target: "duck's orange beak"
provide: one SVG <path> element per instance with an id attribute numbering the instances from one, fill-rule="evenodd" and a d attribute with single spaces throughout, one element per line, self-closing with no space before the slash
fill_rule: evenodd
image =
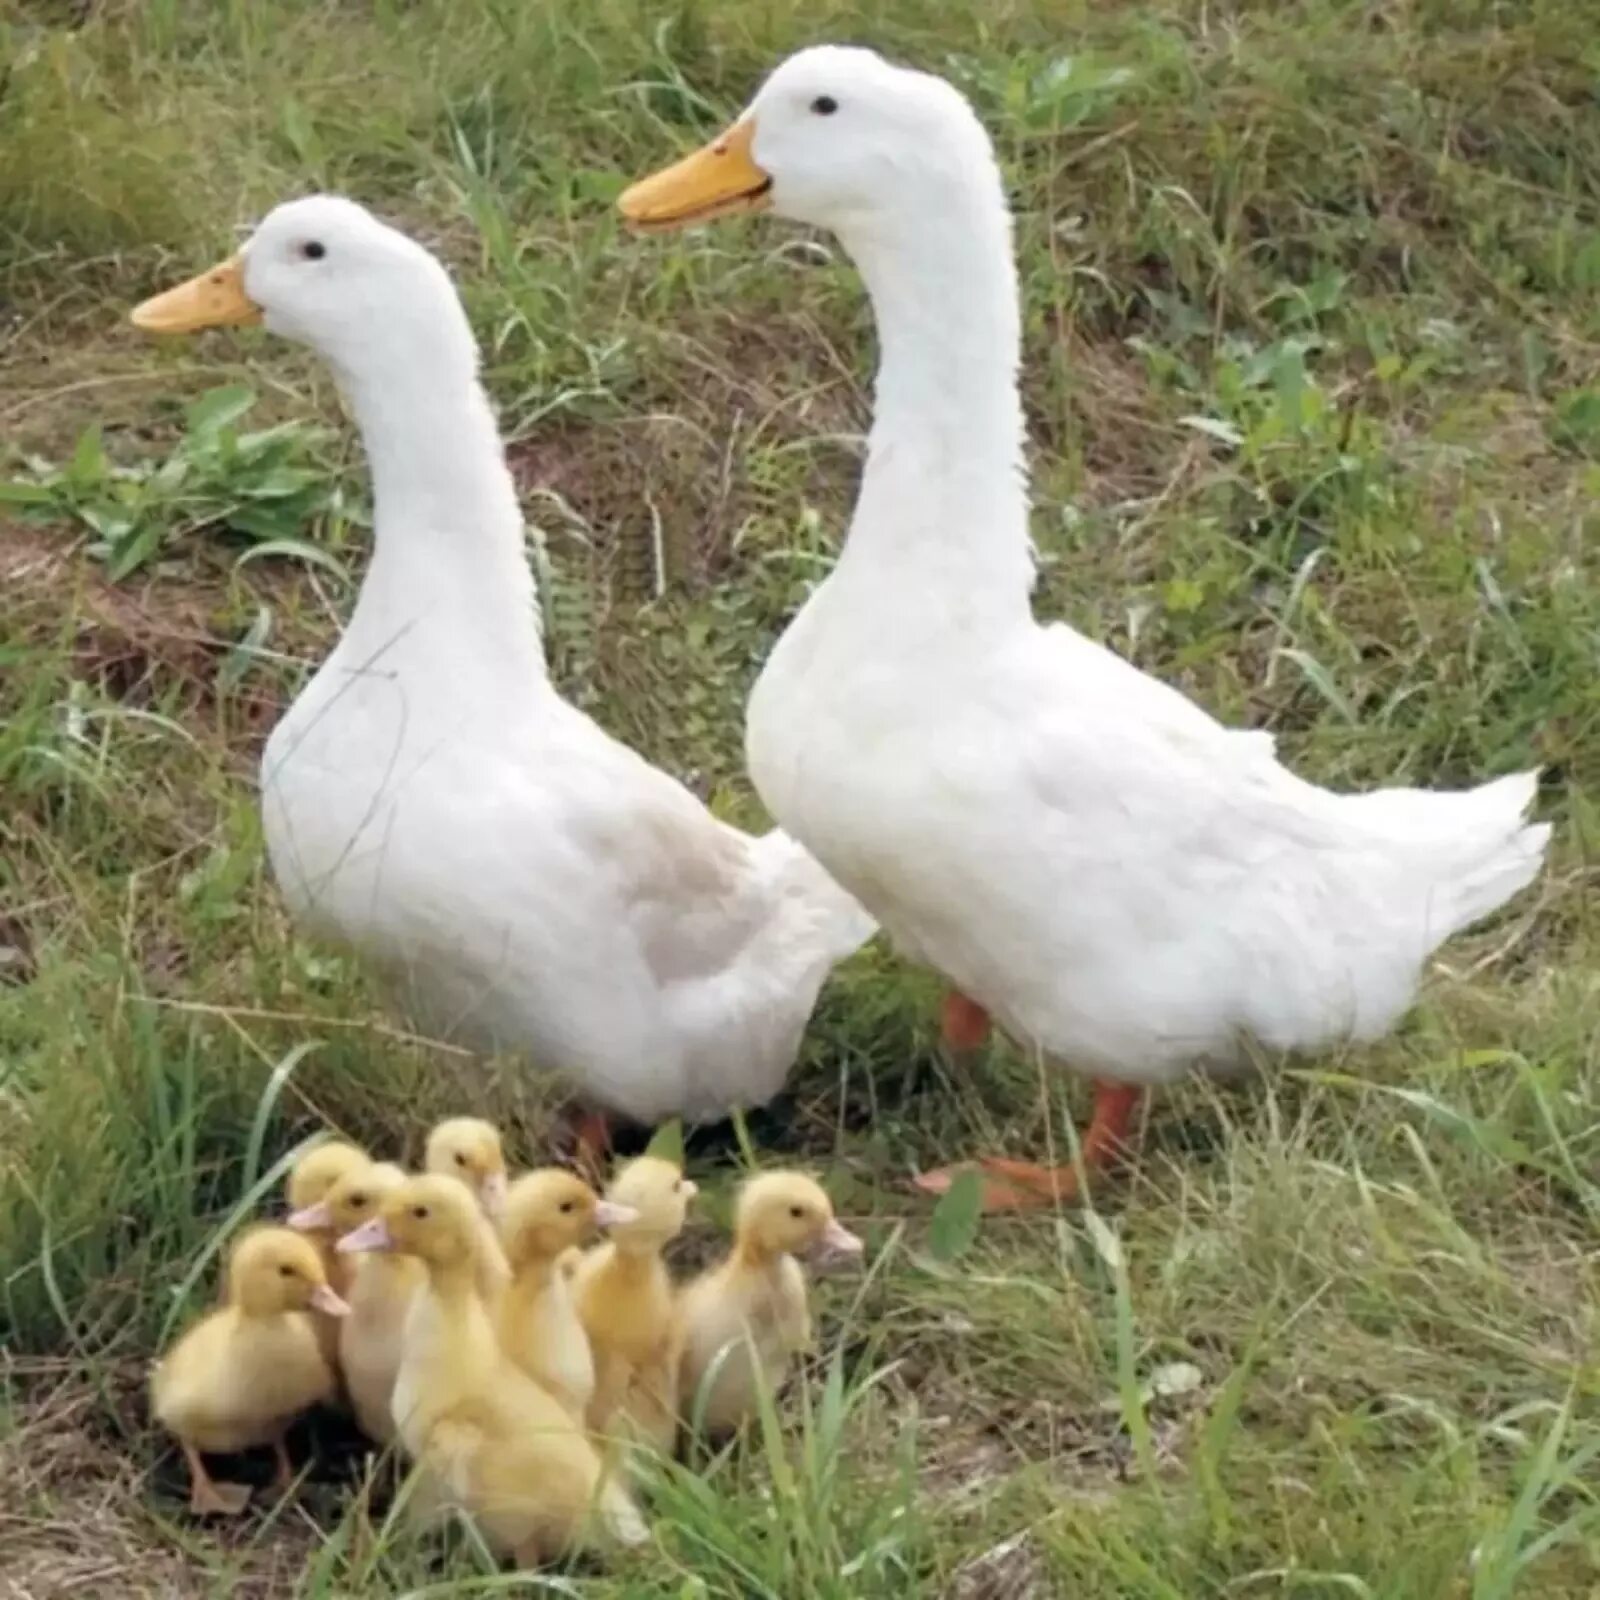
<path id="1" fill-rule="evenodd" d="M 747 116 L 710 144 L 678 162 L 630 186 L 617 203 L 627 222 L 641 231 L 668 231 L 729 215 L 764 209 L 770 203 L 771 177 L 753 158 L 754 120 Z"/>
<path id="2" fill-rule="evenodd" d="M 248 297 L 243 286 L 243 257 L 237 254 L 211 269 L 139 304 L 130 315 L 134 325 L 147 332 L 181 334 L 214 327 L 250 325 L 262 321 L 263 309 Z"/>

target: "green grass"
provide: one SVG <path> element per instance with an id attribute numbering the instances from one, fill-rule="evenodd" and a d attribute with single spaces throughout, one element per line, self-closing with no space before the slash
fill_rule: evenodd
<path id="1" fill-rule="evenodd" d="M 0 500 L 0 1082 L 0 1576 L 21 1593 L 115 1592 L 462 1595 L 510 1592 L 461 1539 L 442 1552 L 390 1522 L 348 1455 L 289 1506 L 223 1533 L 186 1522 L 140 1396 L 160 1334 L 209 1296 L 218 1226 L 257 1198 L 296 1141 L 327 1125 L 411 1156 L 430 1115 L 470 1104 L 504 1117 L 522 1159 L 539 1158 L 559 1092 L 510 1061 L 480 1064 L 412 1037 L 339 955 L 291 933 L 264 874 L 250 779 L 261 737 L 347 606 L 364 544 L 362 471 L 326 373 L 259 334 L 157 345 L 124 325 L 135 300 L 229 249 L 234 225 L 313 185 L 351 191 L 440 248 L 462 280 L 542 550 L 551 657 L 568 693 L 735 818 L 759 815 L 739 768 L 740 707 L 765 646 L 831 559 L 856 473 L 872 362 L 866 308 L 849 267 L 770 222 L 634 242 L 608 208 L 620 184 L 718 126 L 783 51 L 823 37 L 865 41 L 961 78 L 996 132 L 1018 212 L 1044 613 L 1068 616 L 1228 717 L 1275 729 L 1297 769 L 1326 783 L 1461 782 L 1541 761 L 1558 840 L 1541 890 L 1446 953 L 1413 1019 L 1381 1048 L 1297 1065 L 1234 1092 L 1189 1085 L 1154 1102 L 1137 1170 L 1100 1192 L 1100 1213 L 934 1232 L 901 1177 L 984 1138 L 1034 1150 L 1082 1110 L 1073 1086 L 998 1048 L 981 1079 L 954 1081 L 934 1056 L 932 984 L 873 950 L 836 976 L 784 1115 L 752 1124 L 761 1159 L 814 1163 L 872 1242 L 870 1273 L 822 1292 L 827 1358 L 739 1454 L 658 1488 L 659 1550 L 569 1581 L 594 1596 L 1353 1596 L 1405 1600 L 1592 1596 L 1599 1553 L 1600 934 L 1594 914 L 1600 811 L 1600 57 L 1596 0 L 990 5 L 476 0 L 334 5 L 103 2 L 0 11 L 0 479 L 27 485 Z M 733 1157 L 691 1156 L 721 1216 Z"/>

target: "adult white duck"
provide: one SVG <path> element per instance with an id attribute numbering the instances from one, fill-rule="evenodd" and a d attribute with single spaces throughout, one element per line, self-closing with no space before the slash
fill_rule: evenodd
<path id="1" fill-rule="evenodd" d="M 1080 1146 L 1086 1169 L 1104 1161 L 1121 1142 L 1142 1086 L 1245 1064 L 1248 1043 L 1304 1052 L 1385 1033 L 1411 1003 L 1427 957 L 1441 941 L 1497 907 L 1536 876 L 1550 830 L 1524 823 L 1537 775 L 1516 774 L 1467 792 L 1331 793 L 1299 779 L 1276 761 L 1269 734 L 1227 729 L 1186 698 L 1070 628 L 1033 619 L 1023 416 L 1017 385 L 1020 321 L 1009 216 L 990 140 L 952 85 L 856 48 L 815 47 L 782 63 L 732 129 L 708 147 L 629 189 L 619 204 L 634 225 L 659 230 L 758 208 L 833 231 L 866 279 L 882 346 L 867 464 L 843 553 L 771 654 L 748 707 L 747 763 L 767 807 L 865 906 L 905 954 L 937 970 L 954 987 L 944 1023 L 948 1043 L 981 1043 L 990 1014 L 1016 1039 L 1096 1080 L 1095 1116 Z M 1076 1169 L 990 1159 L 982 1163 L 991 1208 L 1044 1203 L 1073 1191 Z M 923 1177 L 931 1189 L 949 1184 L 950 1170 Z"/>
<path id="2" fill-rule="evenodd" d="M 448 273 L 422 246 L 345 199 L 314 195 L 274 209 L 235 258 L 137 308 L 137 326 L 170 333 L 251 321 L 311 347 L 330 364 L 352 408 L 371 464 L 375 509 L 373 554 L 344 635 L 272 733 L 261 767 L 265 829 L 273 870 L 292 913 L 312 930 L 344 940 L 402 990 L 411 1010 L 440 1035 L 483 1048 L 514 1048 L 567 1077 L 593 1106 L 648 1122 L 671 1114 L 703 1119 L 767 1101 L 786 1079 L 824 977 L 873 932 L 871 921 L 786 834 L 750 837 L 718 820 L 681 783 L 650 765 L 561 698 L 547 674 L 519 506 L 478 368 L 478 348 Z"/>

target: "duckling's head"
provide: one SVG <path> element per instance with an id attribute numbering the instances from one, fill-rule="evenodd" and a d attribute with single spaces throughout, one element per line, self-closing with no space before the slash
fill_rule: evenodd
<path id="1" fill-rule="evenodd" d="M 510 1187 L 502 1229 L 507 1258 L 514 1269 L 536 1262 L 553 1260 L 565 1250 L 584 1241 L 594 1229 L 633 1222 L 638 1215 L 631 1207 L 598 1197 L 590 1186 L 575 1174 L 563 1168 L 549 1168 L 525 1174 Z"/>
<path id="2" fill-rule="evenodd" d="M 263 323 L 271 332 L 311 346 L 352 379 L 378 378 L 409 369 L 436 381 L 450 370 L 470 376 L 476 371 L 476 346 L 453 284 L 443 266 L 419 244 L 348 199 L 319 193 L 279 205 L 257 226 L 238 253 L 207 272 L 141 304 L 131 315 L 135 325 L 154 333 L 184 333 L 211 327 Z"/>
<path id="3" fill-rule="evenodd" d="M 269 1316 L 286 1312 L 314 1309 L 339 1317 L 349 1314 L 349 1307 L 329 1286 L 320 1256 L 310 1241 L 288 1228 L 264 1226 L 245 1234 L 231 1249 L 227 1273 L 228 1301 L 250 1316 Z"/>
<path id="4" fill-rule="evenodd" d="M 775 1171 L 752 1178 L 741 1189 L 736 1210 L 735 1231 L 739 1247 L 758 1257 L 787 1254 L 805 1257 L 818 1266 L 831 1266 L 860 1256 L 864 1241 L 837 1221 L 831 1201 L 819 1184 L 801 1172 Z"/>
<path id="5" fill-rule="evenodd" d="M 614 1206 L 634 1213 L 631 1218 L 611 1222 L 610 1237 L 624 1249 L 659 1249 L 678 1235 L 684 1226 L 689 1202 L 697 1192 L 697 1184 L 685 1177 L 676 1163 L 644 1155 L 625 1166 L 608 1186 L 606 1198 Z"/>
<path id="6" fill-rule="evenodd" d="M 436 1268 L 471 1262 L 475 1256 L 480 1222 L 472 1194 L 456 1179 L 430 1173 L 406 1179 L 386 1196 L 375 1216 L 338 1240 L 337 1250 L 347 1253 L 388 1249 L 416 1257 Z"/>
<path id="7" fill-rule="evenodd" d="M 424 1166 L 427 1173 L 457 1178 L 473 1192 L 486 1215 L 497 1221 L 503 1216 L 507 1191 L 507 1172 L 500 1133 L 492 1124 L 479 1118 L 461 1117 L 440 1122 L 430 1133 L 426 1146 Z"/>
<path id="8" fill-rule="evenodd" d="M 305 1231 L 325 1230 L 329 1225 L 324 1215 L 316 1209 L 336 1183 L 352 1172 L 370 1163 L 370 1158 L 358 1147 L 345 1141 L 332 1141 L 317 1146 L 297 1161 L 289 1173 L 286 1185 L 286 1195 L 291 1211 L 289 1226 Z"/>
<path id="9" fill-rule="evenodd" d="M 942 202 L 979 184 L 999 194 L 997 169 L 988 136 L 960 91 L 941 78 L 894 65 L 870 49 L 822 45 L 793 54 L 773 71 L 739 120 L 713 144 L 628 189 L 618 203 L 625 217 L 639 229 L 663 231 L 737 213 L 764 209 L 850 237 L 912 227 L 939 215 Z"/>
<path id="10" fill-rule="evenodd" d="M 296 1213 L 289 1219 L 291 1226 L 325 1232 L 340 1238 L 379 1214 L 384 1200 L 406 1181 L 407 1174 L 395 1164 L 369 1162 L 344 1174 L 317 1205 Z"/>

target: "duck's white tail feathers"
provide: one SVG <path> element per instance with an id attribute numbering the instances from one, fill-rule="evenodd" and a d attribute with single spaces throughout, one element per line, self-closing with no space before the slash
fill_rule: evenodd
<path id="1" fill-rule="evenodd" d="M 774 829 L 751 842 L 764 869 L 784 896 L 802 904 L 812 916 L 820 948 L 831 966 L 846 959 L 877 933 L 877 924 L 799 843 L 781 829 Z"/>
<path id="2" fill-rule="evenodd" d="M 1503 777 L 1470 790 L 1454 792 L 1396 789 L 1349 797 L 1363 824 L 1387 834 L 1428 866 L 1428 933 L 1433 948 L 1498 908 L 1536 878 L 1552 835 L 1549 823 L 1528 824 L 1525 816 L 1535 796 L 1539 773 L 1535 770 Z"/>

